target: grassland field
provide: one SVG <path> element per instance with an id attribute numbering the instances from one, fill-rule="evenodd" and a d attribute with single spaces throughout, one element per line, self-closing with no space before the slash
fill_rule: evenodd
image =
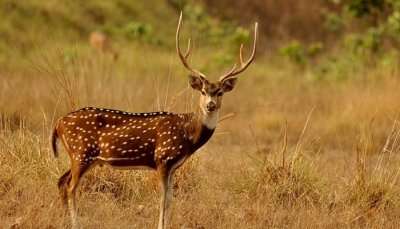
<path id="1" fill-rule="evenodd" d="M 221 113 L 230 117 L 220 122 L 212 139 L 178 170 L 175 179 L 170 228 L 393 228 L 400 228 L 400 137 L 399 106 L 400 92 L 399 65 L 377 62 L 353 69 L 345 80 L 318 80 L 320 76 L 312 65 L 300 67 L 277 57 L 267 49 L 257 52 L 256 61 L 240 76 L 236 89 L 225 95 Z M 56 182 L 69 166 L 69 159 L 63 149 L 57 160 L 50 149 L 49 137 L 56 119 L 75 109 L 86 106 L 104 107 L 139 112 L 162 110 L 177 112 L 189 112 L 197 109 L 199 95 L 188 87 L 187 73 L 179 62 L 173 46 L 163 46 L 115 39 L 114 44 L 120 55 L 116 61 L 108 54 L 99 54 L 89 46 L 86 38 L 61 38 L 57 35 L 46 37 L 29 30 L 30 40 L 35 46 L 28 52 L 10 48 L 0 60 L 0 228 L 69 228 L 70 224 L 59 199 Z M 124 171 L 99 166 L 84 176 L 78 192 L 79 218 L 83 228 L 156 228 L 158 215 L 159 188 L 156 174 L 150 171 Z M 215 64 L 215 57 L 222 54 L 235 55 L 236 50 L 217 50 L 218 45 L 211 46 L 201 43 L 195 44 L 191 63 L 206 71 L 210 79 L 215 80 L 231 63 Z M 169 10 L 171 27 L 164 28 L 166 40 L 173 41 L 177 16 Z M 155 12 L 164 12 L 161 5 Z M 349 66 L 354 60 L 345 59 Z"/>

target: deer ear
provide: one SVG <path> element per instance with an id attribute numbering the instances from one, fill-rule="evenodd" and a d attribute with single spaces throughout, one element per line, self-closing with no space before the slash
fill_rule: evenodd
<path id="1" fill-rule="evenodd" d="M 228 92 L 232 90 L 235 86 L 237 81 L 237 78 L 229 78 L 222 81 L 222 89 L 224 92 Z"/>
<path id="2" fill-rule="evenodd" d="M 189 75 L 189 83 L 190 85 L 193 89 L 201 91 L 203 87 L 203 83 L 204 83 L 202 79 L 198 76 L 194 75 Z"/>

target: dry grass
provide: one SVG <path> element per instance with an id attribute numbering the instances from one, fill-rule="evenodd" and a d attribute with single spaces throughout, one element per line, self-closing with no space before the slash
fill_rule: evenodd
<path id="1" fill-rule="evenodd" d="M 303 74 L 263 65 L 269 61 L 259 56 L 256 64 L 243 75 L 236 89 L 224 98 L 223 114 L 234 112 L 236 116 L 221 123 L 211 141 L 177 172 L 170 228 L 395 228 L 399 226 L 400 208 L 398 175 L 400 166 L 399 130 L 398 117 L 399 80 L 394 77 L 398 72 L 384 72 L 371 69 L 363 81 L 349 81 L 337 84 L 309 82 Z M 54 159 L 49 147 L 48 138 L 54 120 L 74 107 L 90 105 L 136 111 L 148 111 L 162 109 L 177 111 L 187 111 L 195 108 L 197 98 L 188 90 L 184 71 L 178 64 L 175 54 L 156 49 L 146 53 L 147 47 L 128 47 L 116 63 L 107 57 L 94 57 L 83 47 L 79 47 L 78 58 L 70 61 L 58 52 L 50 53 L 32 60 L 31 68 L 1 71 L 0 101 L 0 221 L 5 228 L 63 228 L 69 225 L 60 204 L 56 185 L 58 177 L 65 171 L 69 163 L 64 152 L 59 160 Z M 91 170 L 85 177 L 79 189 L 78 202 L 81 222 L 84 228 L 155 228 L 158 214 L 158 183 L 154 173 L 146 171 L 121 171 L 104 167 Z M 197 55 L 194 61 L 204 63 Z M 140 54 L 132 54 L 131 49 Z"/>

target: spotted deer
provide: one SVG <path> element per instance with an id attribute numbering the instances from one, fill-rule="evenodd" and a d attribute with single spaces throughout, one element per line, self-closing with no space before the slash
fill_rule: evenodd
<path id="1" fill-rule="evenodd" d="M 172 177 L 174 173 L 192 154 L 206 143 L 213 134 L 217 124 L 223 95 L 233 89 L 236 84 L 238 74 L 242 72 L 251 64 L 255 57 L 257 38 L 257 23 L 255 23 L 252 52 L 248 60 L 244 62 L 242 56 L 243 44 L 240 49 L 239 56 L 240 65 L 235 64 L 232 69 L 225 74 L 216 82 L 210 82 L 203 73 L 190 67 L 187 61 L 191 50 L 191 43 L 189 38 L 187 51 L 182 54 L 179 43 L 179 37 L 182 20 L 182 13 L 179 19 L 176 34 L 176 47 L 177 53 L 183 65 L 190 72 L 189 83 L 192 88 L 200 92 L 200 113 L 184 113 L 178 114 L 166 112 L 134 113 L 110 109 L 87 107 L 70 113 L 57 121 L 51 139 L 54 156 L 58 155 L 56 146 L 57 138 L 61 140 L 70 158 L 71 168 L 59 178 L 58 185 L 62 201 L 69 210 L 74 229 L 78 226 L 75 199 L 75 195 L 78 184 L 84 173 L 96 165 L 106 164 L 117 168 L 148 169 L 155 170 L 159 176 L 161 187 L 161 196 L 158 229 L 166 229 L 166 218 L 171 192 Z"/>
<path id="2" fill-rule="evenodd" d="M 98 51 L 102 54 L 110 53 L 114 60 L 117 60 L 118 58 L 118 53 L 113 49 L 111 45 L 111 41 L 109 37 L 104 33 L 97 31 L 93 31 L 95 32 L 91 32 L 89 36 L 89 43 L 94 49 Z"/>

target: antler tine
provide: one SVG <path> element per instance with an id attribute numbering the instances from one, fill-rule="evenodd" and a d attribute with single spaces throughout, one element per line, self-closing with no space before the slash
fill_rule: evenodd
<path id="1" fill-rule="evenodd" d="M 254 59 L 256 51 L 257 44 L 258 28 L 258 24 L 256 21 L 254 28 L 254 39 L 252 52 L 248 60 L 244 63 L 243 60 L 243 56 L 242 52 L 243 48 L 243 44 L 241 44 L 239 52 L 239 56 L 240 68 L 238 69 L 236 69 L 237 64 L 235 64 L 231 70 L 221 77 L 220 78 L 221 81 L 233 76 L 240 74 L 242 72 L 247 69 L 247 67 L 251 64 Z"/>
<path id="2" fill-rule="evenodd" d="M 191 49 L 191 38 L 189 38 L 188 41 L 187 50 L 184 56 L 186 60 L 190 55 Z"/>
<path id="3" fill-rule="evenodd" d="M 243 48 L 243 42 L 240 46 L 240 48 L 239 53 L 240 51 L 239 56 L 240 64 L 243 65 L 243 56 L 242 52 Z"/>
<path id="4" fill-rule="evenodd" d="M 222 77 L 220 77 L 221 80 L 229 76 L 236 70 L 237 66 L 237 64 L 235 63 L 230 71 L 229 71 Z"/>
<path id="5" fill-rule="evenodd" d="M 192 73 L 205 78 L 205 75 L 199 71 L 190 67 L 188 63 L 187 64 L 187 59 L 190 55 L 191 49 L 191 40 L 189 37 L 188 41 L 188 45 L 185 54 L 182 54 L 181 50 L 180 49 L 179 40 L 180 30 L 182 23 L 182 11 L 181 11 L 178 23 L 176 34 L 176 50 L 178 55 L 181 60 L 182 64 Z"/>

